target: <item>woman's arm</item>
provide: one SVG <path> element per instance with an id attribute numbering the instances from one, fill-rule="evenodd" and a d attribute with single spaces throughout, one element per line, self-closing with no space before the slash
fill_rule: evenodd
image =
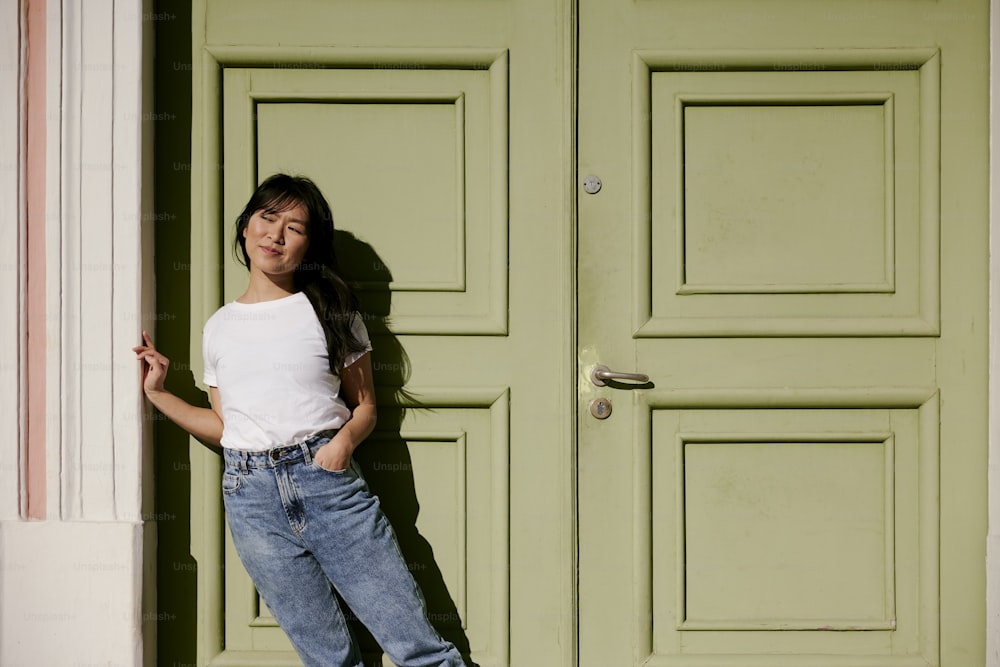
<path id="1" fill-rule="evenodd" d="M 341 371 L 341 386 L 340 395 L 352 410 L 352 417 L 338 432 L 331 441 L 317 451 L 315 459 L 320 466 L 332 470 L 343 470 L 348 467 L 351 454 L 374 429 L 376 422 L 376 408 L 372 368 L 370 353 L 366 353 L 355 362 Z"/>
<path id="2" fill-rule="evenodd" d="M 164 382 L 169 365 L 169 360 L 157 351 L 149 335 L 144 330 L 143 335 L 144 344 L 133 348 L 137 355 L 137 359 L 146 362 L 143 366 L 143 388 L 147 398 L 162 413 L 207 446 L 219 449 L 223 428 L 221 413 L 221 405 L 217 388 L 211 387 L 209 392 L 214 410 L 193 406 L 165 389 Z"/>

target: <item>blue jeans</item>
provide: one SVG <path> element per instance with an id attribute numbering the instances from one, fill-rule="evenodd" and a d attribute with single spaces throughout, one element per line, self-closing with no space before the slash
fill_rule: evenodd
<path id="1" fill-rule="evenodd" d="M 441 637 L 428 621 L 423 598 L 402 556 L 391 527 L 353 460 L 345 472 L 328 471 L 314 463 L 314 453 L 331 439 L 334 432 L 322 432 L 300 444 L 278 447 L 262 453 L 224 449 L 225 470 L 222 482 L 226 514 L 237 551 L 254 584 L 307 667 L 363 667 L 361 655 L 331 588 L 331 584 L 398 667 L 459 666 L 465 665 L 456 648 Z"/>

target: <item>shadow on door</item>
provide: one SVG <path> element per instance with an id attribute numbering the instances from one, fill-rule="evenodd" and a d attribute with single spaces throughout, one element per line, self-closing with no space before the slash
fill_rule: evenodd
<path id="1" fill-rule="evenodd" d="M 191 311 L 191 82 L 191 2 L 159 0 L 150 18 L 156 22 L 153 114 L 155 215 L 142 223 L 155 225 L 156 320 L 141 323 L 171 362 L 168 388 L 191 404 L 209 407 L 207 394 L 197 387 L 189 360 L 201 351 L 190 349 Z M 416 527 L 419 510 L 408 447 L 399 432 L 404 410 L 399 404 L 412 405 L 416 402 L 404 389 L 410 371 L 407 356 L 397 337 L 388 332 L 391 272 L 372 247 L 347 232 L 337 232 L 336 243 L 348 280 L 367 283 L 361 306 L 374 343 L 373 364 L 381 398 L 377 433 L 355 455 L 373 492 L 377 494 L 396 533 L 403 555 L 427 602 L 429 616 L 441 635 L 456 645 L 469 664 L 469 641 L 428 542 Z M 157 533 L 157 606 L 155 620 L 157 631 L 157 665 L 197 665 L 197 563 L 191 553 L 191 466 L 188 435 L 154 411 L 154 517 Z M 364 628 L 355 622 L 355 629 L 368 661 L 381 665 L 379 647 Z"/>
<path id="2" fill-rule="evenodd" d="M 363 284 L 364 288 L 358 290 L 363 318 L 373 340 L 372 363 L 379 400 L 377 428 L 367 442 L 356 451 L 355 456 L 372 491 L 377 495 L 395 533 L 405 560 L 426 601 L 429 619 L 442 636 L 454 644 L 472 667 L 469 642 L 455 603 L 449 592 L 429 542 L 421 535 L 416 525 L 420 507 L 416 492 L 410 452 L 400 432 L 405 409 L 420 409 L 419 398 L 406 390 L 410 368 L 409 359 L 400 341 L 389 329 L 392 275 L 388 266 L 371 246 L 348 232 L 336 231 L 335 245 L 344 275 L 353 284 Z M 368 663 L 381 665 L 378 646 L 364 628 L 355 621 L 354 626 Z"/>

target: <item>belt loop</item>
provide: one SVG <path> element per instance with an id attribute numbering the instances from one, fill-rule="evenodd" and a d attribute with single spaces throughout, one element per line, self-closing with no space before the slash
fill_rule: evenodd
<path id="1" fill-rule="evenodd" d="M 248 472 L 248 467 L 247 463 L 248 459 L 248 452 L 245 450 L 240 450 L 240 464 L 242 473 L 247 474 Z"/>
<path id="2" fill-rule="evenodd" d="M 313 442 L 313 438 L 311 438 L 301 443 L 300 447 L 301 447 L 303 453 L 304 463 L 307 465 L 311 465 L 312 461 L 311 451 L 310 447 Z"/>

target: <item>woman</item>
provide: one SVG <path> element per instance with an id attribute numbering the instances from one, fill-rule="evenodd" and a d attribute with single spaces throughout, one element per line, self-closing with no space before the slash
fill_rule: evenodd
<path id="1" fill-rule="evenodd" d="M 376 418 L 369 339 L 350 289 L 337 273 L 330 207 L 310 179 L 277 174 L 264 181 L 253 194 L 236 223 L 236 245 L 250 274 L 246 293 L 217 311 L 207 322 L 203 331 L 204 381 L 209 386 L 212 409 L 194 407 L 163 388 L 169 363 L 143 331 L 144 344 L 133 348 L 143 363 L 145 396 L 163 413 L 202 442 L 222 448 L 226 468 L 222 482 L 226 514 L 239 556 L 261 595 L 307 667 L 362 666 L 360 654 L 331 588 L 331 584 L 398 666 L 464 665 L 455 647 L 441 638 L 427 620 L 423 599 L 403 559 L 390 526 L 352 459 L 353 450 L 373 431 Z"/>

